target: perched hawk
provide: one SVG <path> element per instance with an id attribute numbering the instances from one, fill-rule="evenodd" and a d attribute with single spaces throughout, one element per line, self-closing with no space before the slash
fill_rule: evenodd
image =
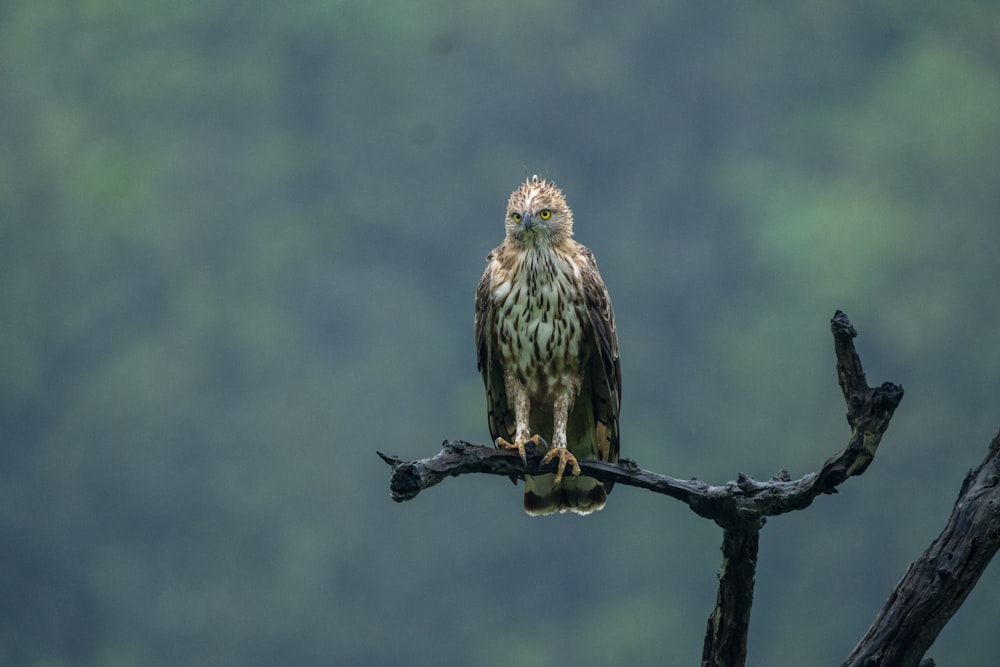
<path id="1" fill-rule="evenodd" d="M 619 455 L 620 362 L 612 305 L 591 251 L 572 239 L 573 215 L 560 189 L 552 183 L 534 176 L 511 193 L 505 217 L 506 238 L 490 255 L 476 294 L 475 333 L 479 368 L 485 384 L 490 432 L 498 448 L 518 450 L 524 460 L 526 442 L 550 444 L 543 463 L 558 459 L 557 474 L 525 477 L 524 508 L 531 516 L 570 511 L 585 515 L 603 508 L 612 485 L 582 475 L 577 459 L 617 462 Z M 568 464 L 573 477 L 562 478 Z"/>

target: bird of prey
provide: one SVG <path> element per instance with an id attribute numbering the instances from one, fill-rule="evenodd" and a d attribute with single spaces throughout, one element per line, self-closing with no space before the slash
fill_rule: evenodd
<path id="1" fill-rule="evenodd" d="M 585 515 L 603 508 L 612 485 L 582 475 L 578 459 L 617 462 L 619 455 L 619 420 L 621 376 L 616 329 L 610 298 L 591 251 L 573 239 L 573 213 L 557 185 L 535 176 L 521 184 L 511 195 L 506 209 L 504 242 L 490 253 L 476 293 L 475 334 L 479 368 L 485 385 L 490 434 L 498 448 L 517 450 L 524 461 L 527 443 L 548 448 L 542 465 L 557 459 L 557 473 L 525 477 L 524 508 L 530 516 L 569 511 Z M 572 475 L 563 477 L 568 466 Z"/>

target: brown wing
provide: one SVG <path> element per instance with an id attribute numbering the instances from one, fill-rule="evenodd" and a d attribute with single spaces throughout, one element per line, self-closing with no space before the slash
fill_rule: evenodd
<path id="1" fill-rule="evenodd" d="M 589 316 L 595 332 L 596 350 L 592 355 L 590 367 L 586 370 L 590 375 L 598 446 L 603 460 L 617 463 L 620 451 L 618 426 L 620 405 L 621 371 L 615 322 L 609 293 L 599 273 L 594 256 L 588 249 L 582 248 L 581 253 L 585 261 L 581 267 L 581 274 Z"/>
<path id="2" fill-rule="evenodd" d="M 496 314 L 490 294 L 492 264 L 496 251 L 487 257 L 487 267 L 478 285 L 476 295 L 474 334 L 477 351 L 477 365 L 485 384 L 489 427 L 491 436 L 494 441 L 499 437 L 511 440 L 515 431 L 515 417 L 513 411 L 508 404 L 501 365 L 497 353 Z"/>

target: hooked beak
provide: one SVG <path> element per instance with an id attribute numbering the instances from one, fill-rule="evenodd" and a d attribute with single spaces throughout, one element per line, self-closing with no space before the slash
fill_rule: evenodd
<path id="1" fill-rule="evenodd" d="M 522 219 L 521 223 L 522 227 L 525 231 L 531 230 L 536 224 L 531 214 L 527 212 Z"/>

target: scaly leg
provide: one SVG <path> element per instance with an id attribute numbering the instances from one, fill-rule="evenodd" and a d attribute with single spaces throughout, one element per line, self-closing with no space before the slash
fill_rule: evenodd
<path id="1" fill-rule="evenodd" d="M 513 444 L 501 436 L 496 439 L 495 444 L 498 449 L 516 450 L 519 454 L 522 462 L 526 464 L 526 444 L 531 441 L 536 447 L 545 444 L 544 439 L 537 435 L 530 436 L 529 418 L 530 414 L 530 401 L 527 390 L 516 378 L 513 373 L 506 373 L 504 378 L 508 401 L 512 402 L 515 415 L 515 435 Z"/>
<path id="2" fill-rule="evenodd" d="M 576 457 L 568 450 L 566 432 L 571 393 L 563 392 L 557 398 L 553 406 L 554 419 L 552 448 L 548 451 L 542 461 L 543 466 L 558 457 L 557 471 L 554 480 L 555 486 L 560 483 L 567 465 L 571 465 L 571 472 L 574 477 L 581 475 L 581 468 Z"/>

